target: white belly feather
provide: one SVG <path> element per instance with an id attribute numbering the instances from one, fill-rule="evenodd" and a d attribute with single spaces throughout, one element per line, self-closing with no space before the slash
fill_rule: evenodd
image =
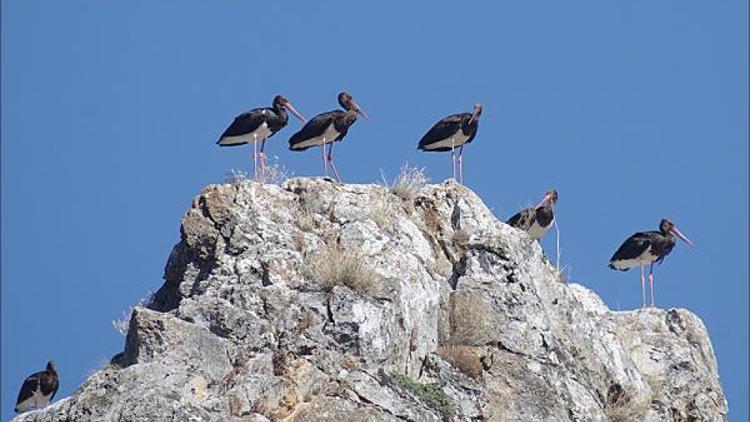
<path id="1" fill-rule="evenodd" d="M 301 149 L 330 143 L 340 136 L 340 132 L 337 131 L 332 123 L 326 129 L 323 134 L 316 137 L 310 138 L 294 145 L 294 149 Z"/>
<path id="2" fill-rule="evenodd" d="M 255 141 L 259 142 L 268 138 L 273 132 L 268 128 L 267 122 L 263 122 L 257 129 L 252 132 L 246 134 L 235 136 L 231 136 L 223 137 L 220 142 L 221 145 L 233 145 L 251 143 Z"/>
<path id="3" fill-rule="evenodd" d="M 469 138 L 469 136 L 465 135 L 461 129 L 456 134 L 452 136 L 430 144 L 425 147 L 425 149 L 438 149 L 445 148 L 458 147 L 464 144 Z"/>
<path id="4" fill-rule="evenodd" d="M 612 265 L 617 269 L 621 270 L 634 267 L 639 267 L 642 265 L 646 265 L 656 261 L 659 257 L 651 253 L 651 245 L 646 250 L 637 257 L 632 259 L 617 260 L 612 262 Z"/>
<path id="5" fill-rule="evenodd" d="M 45 395 L 42 393 L 40 388 L 39 388 L 33 392 L 32 396 L 23 401 L 16 406 L 16 412 L 20 413 L 28 411 L 34 409 L 38 409 L 43 407 L 47 405 L 50 401 L 51 395 Z"/>
<path id="6" fill-rule="evenodd" d="M 535 219 L 527 231 L 527 234 L 533 239 L 537 240 L 543 237 L 552 226 L 552 221 L 548 226 L 542 227 Z"/>

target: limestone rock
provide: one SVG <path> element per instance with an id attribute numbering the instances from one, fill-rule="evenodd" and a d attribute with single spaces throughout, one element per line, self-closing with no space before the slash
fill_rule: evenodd
<path id="1" fill-rule="evenodd" d="M 708 333 L 699 318 L 683 309 L 611 312 L 591 290 L 562 281 L 536 241 L 499 221 L 473 192 L 453 182 L 425 186 L 408 201 L 377 185 L 339 185 L 323 179 L 296 178 L 278 186 L 248 182 L 208 186 L 182 219 L 181 240 L 174 248 L 165 269 L 165 282 L 147 307 L 133 310 L 124 351 L 91 377 L 70 397 L 19 417 L 15 421 L 392 421 L 491 420 L 496 421 L 727 420 L 727 410 Z"/>

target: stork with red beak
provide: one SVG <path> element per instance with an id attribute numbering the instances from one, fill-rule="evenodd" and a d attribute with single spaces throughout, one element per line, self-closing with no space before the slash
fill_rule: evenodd
<path id="1" fill-rule="evenodd" d="M 330 163 L 336 181 L 340 183 L 341 181 L 333 161 L 333 142 L 341 141 L 347 134 L 349 129 L 357 119 L 357 114 L 367 119 L 366 115 L 354 100 L 351 95 L 342 91 L 338 96 L 338 102 L 344 110 L 334 110 L 320 114 L 312 119 L 299 131 L 289 139 L 290 151 L 302 151 L 315 146 L 321 146 L 325 176 L 328 177 L 327 163 Z M 330 145 L 327 156 L 325 150 L 327 144 Z"/>
<path id="2" fill-rule="evenodd" d="M 444 118 L 439 121 L 423 136 L 418 145 L 418 149 L 426 152 L 435 151 L 441 152 L 446 151 L 451 151 L 453 174 L 453 178 L 463 184 L 463 153 L 464 145 L 473 141 L 478 129 L 478 121 L 482 113 L 482 106 L 477 102 L 472 113 L 461 113 L 453 114 Z M 458 146 L 460 148 L 458 158 L 456 158 L 455 150 Z M 458 166 L 458 179 L 456 170 Z"/>
<path id="3" fill-rule="evenodd" d="M 558 192 L 554 189 L 550 189 L 544 196 L 538 205 L 521 210 L 507 221 L 508 224 L 514 227 L 525 231 L 532 239 L 537 240 L 543 237 L 552 226 L 554 221 L 554 207 L 558 199 Z"/>
<path id="4" fill-rule="evenodd" d="M 264 151 L 265 141 L 286 126 L 288 121 L 287 109 L 304 123 L 305 119 L 283 95 L 277 95 L 274 99 L 271 107 L 253 109 L 236 117 L 232 123 L 223 133 L 217 143 L 220 146 L 238 146 L 253 142 L 254 171 L 255 179 L 259 177 L 258 162 L 260 158 L 260 177 L 263 177 L 265 165 L 265 156 Z M 260 151 L 258 151 L 257 144 L 261 142 Z"/>
<path id="5" fill-rule="evenodd" d="M 662 219 L 658 231 L 639 232 L 632 235 L 619 247 L 610 260 L 609 268 L 626 272 L 629 268 L 640 266 L 641 272 L 642 298 L 642 307 L 646 309 L 646 299 L 644 266 L 649 263 L 649 278 L 651 300 L 649 305 L 654 308 L 654 286 L 653 269 L 654 263 L 661 263 L 674 247 L 675 243 L 674 237 L 676 236 L 689 245 L 694 245 L 685 235 L 681 233 L 672 221 L 668 219 Z"/>

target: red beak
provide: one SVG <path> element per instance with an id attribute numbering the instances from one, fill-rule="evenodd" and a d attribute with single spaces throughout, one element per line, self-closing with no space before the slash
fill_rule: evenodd
<path id="1" fill-rule="evenodd" d="M 472 124 L 477 117 L 479 113 L 479 109 L 475 108 L 471 117 L 468 123 L 470 125 Z"/>
<path id="2" fill-rule="evenodd" d="M 692 241 L 691 241 L 675 227 L 674 226 L 671 230 L 672 234 L 673 234 L 678 237 L 686 243 L 691 246 L 693 246 L 694 245 Z"/>
<path id="3" fill-rule="evenodd" d="M 293 107 L 291 103 L 287 101 L 285 105 L 286 110 L 287 109 L 299 119 L 303 122 L 306 122 L 306 119 Z"/>
<path id="4" fill-rule="evenodd" d="M 357 113 L 366 119 L 370 120 L 369 119 L 368 116 L 363 112 L 357 103 L 352 100 L 351 102 L 353 107 L 356 112 Z"/>

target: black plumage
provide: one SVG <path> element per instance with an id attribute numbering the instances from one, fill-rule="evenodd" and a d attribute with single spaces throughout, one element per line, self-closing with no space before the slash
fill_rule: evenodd
<path id="1" fill-rule="evenodd" d="M 358 114 L 366 118 L 367 117 L 349 93 L 343 92 L 338 95 L 338 102 L 344 110 L 333 110 L 319 115 L 315 117 L 289 139 L 289 148 L 293 151 L 303 151 L 315 146 L 321 146 L 325 175 L 328 176 L 327 164 L 330 163 L 336 180 L 340 181 L 333 159 L 333 144 L 344 139 L 352 125 L 356 122 Z M 325 145 L 330 145 L 326 156 Z"/>
<path id="2" fill-rule="evenodd" d="M 418 149 L 424 151 L 435 152 L 451 151 L 453 174 L 453 178 L 458 180 L 463 184 L 463 149 L 466 144 L 471 143 L 474 139 L 478 130 L 478 121 L 482 112 L 482 105 L 476 104 L 472 113 L 459 113 L 450 115 L 437 122 L 420 140 L 418 144 Z M 455 149 L 460 148 L 457 160 L 456 158 Z M 456 177 L 457 161 L 458 160 L 458 178 Z"/>
<path id="3" fill-rule="evenodd" d="M 450 115 L 437 122 L 420 140 L 418 146 L 418 150 L 440 152 L 451 151 L 450 138 L 460 133 L 467 139 L 453 145 L 456 147 L 466 144 L 471 143 L 475 137 L 478 129 L 478 119 L 471 120 L 473 113 L 464 112 Z"/>
<path id="4" fill-rule="evenodd" d="M 312 119 L 299 131 L 292 136 L 289 141 L 290 150 L 297 151 L 302 151 L 315 146 L 319 146 L 323 144 L 323 140 L 318 140 L 316 144 L 309 141 L 322 137 L 328 129 L 330 134 L 335 131 L 336 137 L 325 139 L 325 143 L 337 142 L 343 139 L 347 134 L 349 129 L 357 119 L 355 111 L 351 110 L 333 110 L 318 115 Z"/>
<path id="5" fill-rule="evenodd" d="M 289 139 L 289 146 L 291 151 L 302 151 L 314 146 L 318 146 L 342 140 L 347 135 L 349 128 L 357 121 L 357 114 L 365 115 L 349 93 L 343 92 L 339 94 L 337 99 L 343 110 L 334 110 L 320 114 L 313 118 Z"/>
<path id="6" fill-rule="evenodd" d="M 673 249 L 675 245 L 675 235 L 688 244 L 692 245 L 691 241 L 679 231 L 673 222 L 668 219 L 662 219 L 658 231 L 637 232 L 623 242 L 610 259 L 609 268 L 616 270 L 625 271 L 633 267 L 641 267 L 641 276 L 643 307 L 646 308 L 646 299 L 644 265 L 649 265 L 649 280 L 651 296 L 651 306 L 654 307 L 653 267 L 654 263 L 661 263 Z"/>
<path id="7" fill-rule="evenodd" d="M 15 409 L 18 414 L 26 411 L 45 406 L 52 401 L 59 387 L 59 377 L 56 371 L 56 364 L 51 361 L 47 363 L 46 370 L 35 373 L 26 378 L 19 393 Z"/>
<path id="8" fill-rule="evenodd" d="M 672 221 L 668 219 L 662 219 L 660 223 L 659 230 L 655 231 L 639 232 L 635 233 L 623 242 L 613 255 L 610 261 L 609 267 L 616 270 L 627 271 L 629 268 L 643 264 L 657 263 L 661 263 L 667 255 L 671 252 L 675 245 L 674 235 L 678 236 L 687 243 L 692 245 L 692 243 L 680 232 Z"/>
<path id="9" fill-rule="evenodd" d="M 304 118 L 297 112 L 286 98 L 278 94 L 274 99 L 271 107 L 257 108 L 241 114 L 235 118 L 228 128 L 224 131 L 217 142 L 221 146 L 237 146 L 246 144 L 255 140 L 262 141 L 271 137 L 288 124 L 288 115 L 285 109 L 288 109 L 304 122 Z M 252 138 L 255 133 L 256 138 Z"/>
<path id="10" fill-rule="evenodd" d="M 622 266 L 618 268 L 615 263 L 631 260 L 637 260 L 643 256 L 644 263 L 656 262 L 654 263 L 661 263 L 667 255 L 671 252 L 675 245 L 675 240 L 670 233 L 665 234 L 660 231 L 649 231 L 645 232 L 638 232 L 629 237 L 617 250 L 613 255 L 610 261 L 609 268 L 617 270 L 626 271 L 631 268 Z M 653 255 L 653 259 L 644 255 Z"/>
<path id="11" fill-rule="evenodd" d="M 534 240 L 539 239 L 544 236 L 551 226 L 554 221 L 554 207 L 558 199 L 557 190 L 553 189 L 546 193 L 541 202 L 536 206 L 523 209 L 507 220 L 507 223 L 513 227 L 526 231 Z"/>

